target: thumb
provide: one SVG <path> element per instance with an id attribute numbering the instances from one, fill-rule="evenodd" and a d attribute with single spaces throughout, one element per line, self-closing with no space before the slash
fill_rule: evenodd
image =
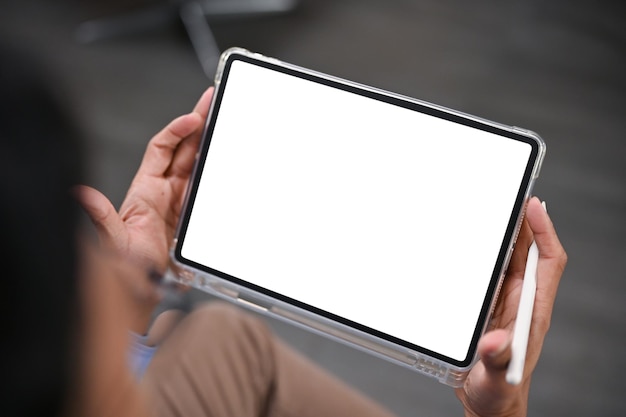
<path id="1" fill-rule="evenodd" d="M 99 239 L 102 245 L 110 248 L 121 249 L 121 242 L 125 237 L 125 228 L 124 223 L 108 198 L 99 191 L 91 187 L 83 185 L 77 185 L 72 188 L 72 193 L 91 220 L 97 231 Z"/>
<path id="2" fill-rule="evenodd" d="M 478 351 L 481 360 L 476 365 L 466 380 L 463 391 L 456 391 L 461 393 L 460 397 L 467 411 L 471 411 L 468 415 L 492 416 L 509 415 L 525 415 L 528 387 L 527 383 L 522 387 L 509 384 L 505 380 L 508 364 L 512 356 L 511 343 L 511 332 L 503 328 L 486 333 L 479 342 Z M 519 413 L 512 413 L 519 409 Z"/>
<path id="3" fill-rule="evenodd" d="M 485 367 L 486 373 L 493 378 L 503 378 L 512 355 L 511 344 L 511 336 L 509 331 L 502 329 L 498 329 L 485 334 L 480 341 L 478 347 L 478 352 Z"/>

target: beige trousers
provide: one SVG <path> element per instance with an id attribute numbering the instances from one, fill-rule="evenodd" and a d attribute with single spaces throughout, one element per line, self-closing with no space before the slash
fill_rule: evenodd
<path id="1" fill-rule="evenodd" d="M 262 321 L 232 306 L 222 303 L 211 303 L 194 311 L 184 318 L 160 347 L 146 373 L 142 383 L 153 409 L 153 414 L 158 417 L 249 417 L 258 416 L 278 417 L 339 416 L 380 417 L 392 415 L 376 404 L 321 369 L 274 337 Z"/>

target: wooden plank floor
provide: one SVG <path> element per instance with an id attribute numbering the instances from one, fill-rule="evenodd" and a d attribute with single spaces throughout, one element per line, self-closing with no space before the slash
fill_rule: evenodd
<path id="1" fill-rule="evenodd" d="M 626 52 L 626 16 L 620 2 L 547 1 L 447 1 L 303 0 L 296 13 L 269 18 L 224 20 L 211 22 L 220 47 L 241 46 L 318 70 L 440 104 L 494 120 L 535 130 L 547 140 L 548 152 L 536 193 L 546 201 L 570 258 L 554 312 L 552 327 L 534 378 L 529 415 L 542 416 L 625 416 L 626 408 L 624 385 L 626 326 Z M 147 140 L 169 120 L 188 110 L 211 81 L 204 75 L 182 30 L 176 23 L 90 45 L 77 45 L 72 38 L 74 28 L 84 19 L 116 13 L 122 6 L 89 3 L 89 7 L 70 1 L 23 0 L 3 3 L 0 24 L 5 38 L 43 54 L 62 79 L 67 97 L 87 137 L 92 182 L 119 204 L 137 166 Z M 458 416 L 461 411 L 452 391 L 443 385 L 293 328 L 275 322 L 276 331 L 307 354 L 403 416 Z"/>

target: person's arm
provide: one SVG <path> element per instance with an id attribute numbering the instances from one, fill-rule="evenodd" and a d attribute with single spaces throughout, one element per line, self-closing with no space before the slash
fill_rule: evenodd
<path id="1" fill-rule="evenodd" d="M 83 245 L 80 291 L 81 295 L 80 343 L 77 358 L 78 395 L 71 399 L 67 412 L 67 416 L 149 416 L 148 404 L 128 366 L 130 329 L 142 335 L 146 330 L 152 312 L 160 297 L 153 280 L 168 267 L 168 250 L 180 212 L 186 187 L 190 176 L 212 94 L 210 88 L 201 98 L 193 112 L 175 119 L 150 141 L 140 167 L 118 213 L 107 198 L 95 189 L 85 186 L 75 186 L 74 193 L 96 227 L 101 245 L 96 251 L 89 243 Z"/>
<path id="2" fill-rule="evenodd" d="M 213 92 L 213 88 L 209 88 L 202 96 L 192 112 L 174 120 L 152 138 L 148 145 L 141 163 L 118 213 L 105 195 L 94 189 L 83 185 L 75 187 L 75 195 L 95 226 L 102 246 L 147 270 L 152 270 L 156 274 L 165 272 L 169 262 L 169 246 L 173 238 L 182 206 L 186 188 L 190 177 Z M 132 330 L 140 334 L 145 332 L 153 310 L 160 298 L 154 283 L 143 274 L 128 282 L 129 292 L 135 296 L 137 306 Z"/>
<path id="3" fill-rule="evenodd" d="M 136 307 L 134 297 L 125 289 L 128 277 L 145 277 L 147 272 L 122 258 L 95 248 L 89 242 L 81 246 L 81 263 L 79 289 L 81 307 L 78 332 L 78 351 L 72 353 L 72 360 L 76 370 L 76 384 L 68 401 L 66 413 L 67 417 L 106 417 L 110 416 L 123 417 L 146 417 L 150 416 L 148 404 L 128 366 L 129 327 Z"/>
<path id="4" fill-rule="evenodd" d="M 550 218 L 538 199 L 534 197 L 528 203 L 525 221 L 519 236 L 516 246 L 490 326 L 491 330 L 481 338 L 478 349 L 480 360 L 471 370 L 464 386 L 455 392 L 463 405 L 466 416 L 526 416 L 531 376 L 539 358 L 543 342 L 550 325 L 551 316 L 559 282 L 567 261 L 567 256 L 558 238 Z M 516 317 L 528 250 L 534 238 L 539 250 L 539 259 L 537 271 L 537 288 L 523 379 L 519 385 L 511 385 L 506 382 L 505 377 L 508 363 L 511 358 L 511 347 L 512 331 Z"/>

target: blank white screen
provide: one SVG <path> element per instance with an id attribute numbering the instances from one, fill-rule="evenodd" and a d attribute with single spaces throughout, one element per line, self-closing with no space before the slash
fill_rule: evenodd
<path id="1" fill-rule="evenodd" d="M 531 151 L 528 144 L 281 73 L 241 61 L 233 61 L 181 251 L 182 257 L 458 360 L 465 359 L 496 260 Z"/>

